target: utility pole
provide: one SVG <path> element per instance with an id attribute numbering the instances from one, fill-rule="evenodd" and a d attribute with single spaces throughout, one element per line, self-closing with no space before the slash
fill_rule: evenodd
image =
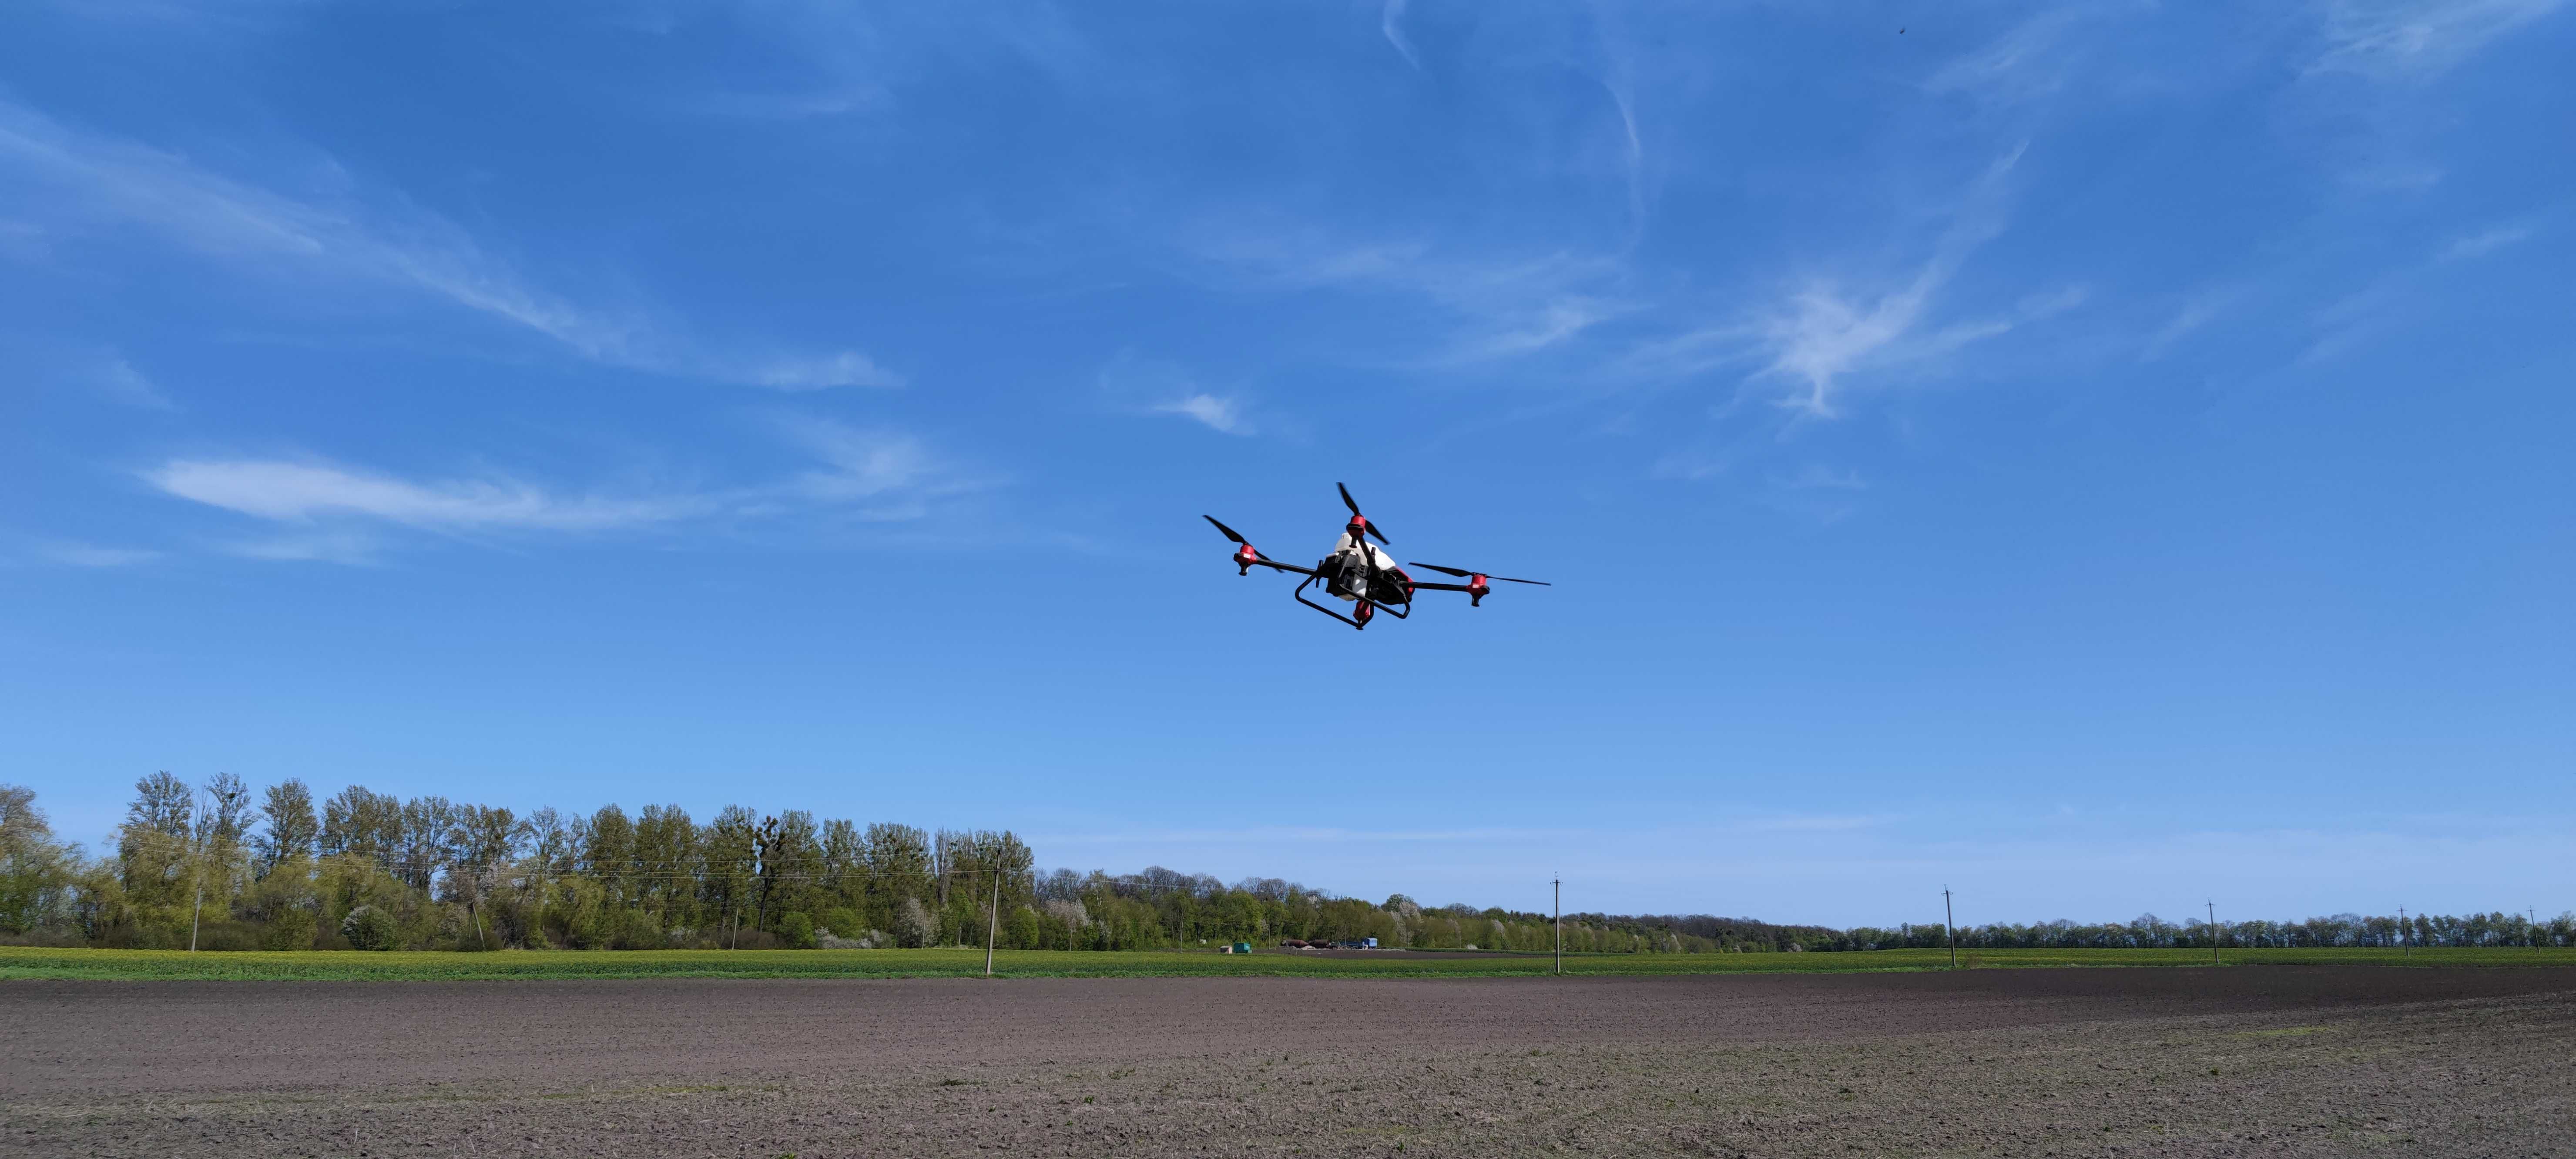
<path id="1" fill-rule="evenodd" d="M 1554 973 L 1562 975 L 1562 935 L 1561 876 L 1552 880 L 1554 891 L 1554 913 L 1555 947 Z"/>
<path id="2" fill-rule="evenodd" d="M 987 957 L 984 976 L 989 979 L 993 976 L 994 946 L 997 938 L 998 918 L 998 889 L 1001 875 L 996 871 L 993 875 L 992 900 L 991 908 L 988 912 L 988 938 Z"/>
<path id="3" fill-rule="evenodd" d="M 2213 965 L 2224 965 L 2220 958 L 2219 937 L 2214 916 L 2214 899 L 2210 899 L 2207 903 L 2209 916 L 2209 927 L 2213 953 Z"/>
<path id="4" fill-rule="evenodd" d="M 1949 947 L 1950 969 L 1957 970 L 1957 959 L 1954 915 L 1952 905 L 1952 891 L 1945 885 L 1944 889 L 1945 913 L 1945 931 Z"/>
<path id="5" fill-rule="evenodd" d="M 195 898 L 192 909 L 190 952 L 195 952 L 198 947 L 199 926 L 202 912 L 202 873 L 206 842 L 201 833 L 193 844 L 191 877 Z"/>
<path id="6" fill-rule="evenodd" d="M 2411 927 L 2408 922 L 2405 907 L 2399 907 L 2400 918 L 2401 960 L 2411 959 L 2411 944 L 2412 940 Z"/>

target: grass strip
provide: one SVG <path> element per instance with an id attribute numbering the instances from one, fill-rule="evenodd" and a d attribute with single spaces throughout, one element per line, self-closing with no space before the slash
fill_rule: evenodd
<path id="1" fill-rule="evenodd" d="M 681 978 L 895 978 L 980 976 L 984 965 L 982 949 L 738 951 L 227 952 L 0 947 L 0 979 L 441 981 Z M 1547 957 L 1426 958 L 1395 951 L 1364 958 L 1324 958 L 1285 953 L 1243 955 L 1166 951 L 1011 951 L 998 952 L 995 971 L 1007 977 L 1166 977 L 1247 976 L 1422 978 L 1543 975 L 1552 969 Z M 1810 973 L 1944 969 L 1950 959 L 1941 949 L 1868 952 L 1566 955 L 1565 970 L 1574 975 L 1681 975 L 1774 972 Z M 2296 964 L 2514 967 L 2576 965 L 2576 949 L 2440 948 L 2414 950 L 2340 949 L 2231 949 L 2227 965 Z M 1966 968 L 2208 966 L 2205 949 L 1963 950 L 1959 961 Z"/>

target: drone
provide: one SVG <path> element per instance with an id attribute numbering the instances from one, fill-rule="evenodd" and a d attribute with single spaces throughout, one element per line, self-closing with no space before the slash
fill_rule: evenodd
<path id="1" fill-rule="evenodd" d="M 1374 537 L 1379 544 L 1389 544 L 1379 526 L 1364 516 L 1345 484 L 1336 484 L 1350 517 L 1330 554 L 1311 568 L 1275 561 L 1262 553 L 1236 531 L 1212 516 L 1202 516 L 1237 547 L 1229 558 L 1238 565 L 1238 576 L 1248 575 L 1250 567 L 1261 566 L 1305 577 L 1291 594 L 1298 602 L 1363 631 L 1380 609 L 1395 619 L 1409 618 L 1415 592 L 1446 591 L 1467 593 L 1474 608 L 1492 591 L 1491 580 L 1550 587 L 1548 582 L 1490 575 L 1480 571 L 1414 562 L 1408 565 L 1468 580 L 1463 584 L 1416 581 L 1367 539 Z M 1348 614 L 1306 598 L 1307 589 L 1319 583 L 1324 593 L 1352 605 Z"/>

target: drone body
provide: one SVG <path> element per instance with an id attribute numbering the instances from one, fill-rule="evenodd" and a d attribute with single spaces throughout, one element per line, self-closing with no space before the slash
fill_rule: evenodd
<path id="1" fill-rule="evenodd" d="M 1546 582 L 1493 576 L 1464 569 L 1417 563 L 1411 565 L 1467 579 L 1465 584 L 1415 581 L 1369 538 L 1374 536 L 1380 545 L 1388 542 L 1380 529 L 1363 515 L 1346 487 L 1336 484 L 1351 515 L 1329 555 L 1310 568 L 1278 562 L 1262 554 L 1242 536 L 1212 516 L 1204 517 L 1238 547 L 1230 557 L 1238 566 L 1238 575 L 1247 575 L 1252 565 L 1305 576 L 1292 595 L 1298 602 L 1363 630 L 1380 609 L 1396 619 L 1409 618 L 1414 594 L 1420 591 L 1452 591 L 1468 594 L 1474 607 L 1491 591 L 1490 580 L 1547 586 Z M 1306 590 L 1321 583 L 1324 593 L 1351 604 L 1348 615 L 1306 598 Z"/>

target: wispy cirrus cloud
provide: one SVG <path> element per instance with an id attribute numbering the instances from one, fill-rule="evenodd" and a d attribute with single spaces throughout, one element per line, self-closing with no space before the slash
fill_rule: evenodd
<path id="1" fill-rule="evenodd" d="M 2148 338 L 2140 355 L 2141 361 L 2152 362 L 2163 357 L 2185 339 L 2235 310 L 2248 298 L 2250 291 L 2245 285 L 2229 283 L 2203 288 L 2189 295 L 2166 323 Z"/>
<path id="2" fill-rule="evenodd" d="M 94 388 L 103 396 L 118 403 L 146 410 L 173 411 L 178 409 L 177 404 L 156 384 L 121 355 L 110 353 L 96 364 L 89 379 Z"/>
<path id="3" fill-rule="evenodd" d="M 814 465 L 771 480 L 730 487 L 654 486 L 570 489 L 495 470 L 444 477 L 416 477 L 308 458 L 186 458 L 167 461 L 139 473 L 145 483 L 164 494 L 280 528 L 276 535 L 228 541 L 224 551 L 255 558 L 356 563 L 374 562 L 406 532 L 462 537 L 589 535 L 677 530 L 826 514 L 878 523 L 924 518 L 941 501 L 1000 486 L 1000 478 L 971 471 L 907 433 L 859 427 L 828 418 L 782 413 L 765 424 L 778 439 L 804 453 Z"/>
<path id="4" fill-rule="evenodd" d="M 2061 90 L 2077 62 L 2074 54 L 2063 51 L 2070 32 L 2087 13 L 2074 7 L 2047 11 L 2021 22 L 1994 39 L 1943 64 L 1924 81 L 1924 90 L 1936 94 L 1962 94 L 1993 105 L 2011 105 L 2044 98 Z"/>
<path id="5" fill-rule="evenodd" d="M 1385 0 L 1381 14 L 1380 27 L 1381 35 L 1410 66 L 1418 71 L 1422 68 L 1418 55 L 1403 28 L 1403 20 L 1409 0 Z"/>
<path id="6" fill-rule="evenodd" d="M 1242 405 L 1239 400 L 1198 393 L 1169 402 L 1156 404 L 1150 408 L 1153 413 L 1175 415 L 1190 418 L 1221 433 L 1247 435 L 1255 432 L 1244 419 Z"/>
<path id="7" fill-rule="evenodd" d="M 1005 481 L 999 476 L 971 468 L 938 452 L 918 436 L 896 430 L 857 426 L 834 419 L 780 414 L 770 425 L 784 440 L 819 459 L 822 465 L 800 473 L 784 484 L 748 489 L 736 498 L 745 509 L 771 510 L 798 502 L 833 507 L 876 522 L 926 517 L 935 502 L 1000 487 Z"/>
<path id="8" fill-rule="evenodd" d="M 2318 5 L 2323 43 L 2308 67 L 2309 74 L 2351 74 L 2378 81 L 2422 80 L 2447 72 L 2493 40 L 2562 9 L 2566 0 L 2328 0 Z"/>
<path id="9" fill-rule="evenodd" d="M 315 279 L 368 282 L 402 287 L 541 335 L 584 359 L 609 366 L 791 390 L 900 385 L 900 378 L 857 351 L 761 355 L 711 348 L 676 337 L 677 325 L 645 314 L 596 310 L 538 288 L 456 225 L 397 196 L 297 198 L 210 171 L 177 154 L 119 138 L 75 129 L 22 105 L 0 101 L 0 173 L 16 178 L 0 198 L 10 217 L 35 224 L 55 246 L 65 237 L 135 228 L 236 269 L 246 277 L 273 278 L 283 273 Z"/>
<path id="10" fill-rule="evenodd" d="M 1826 270 L 1807 275 L 1782 297 L 1737 317 L 1642 342 L 1622 363 L 1627 373 L 1655 376 L 1689 376 L 1731 366 L 1749 368 L 1747 382 L 1784 381 L 1790 389 L 1773 400 L 1785 408 L 1815 418 L 1835 418 L 1850 379 L 1897 366 L 1936 358 L 2078 305 L 2085 295 L 2077 286 L 2026 297 L 2008 309 L 1962 317 L 1941 308 L 1940 295 L 1975 251 L 2005 229 L 2005 182 L 2023 152 L 2019 146 L 1990 166 L 1948 214 L 1950 221 L 1919 265 L 1893 279 L 1864 269 Z"/>
<path id="11" fill-rule="evenodd" d="M 2018 148 L 1990 169 L 1984 182 L 1936 245 L 1933 254 L 1902 283 L 1885 291 L 1852 290 L 1830 276 L 1813 278 L 1758 323 L 1770 358 L 1762 374 L 1792 381 L 1798 389 L 1784 404 L 1823 418 L 1834 415 L 1839 382 L 1851 374 L 1925 353 L 1952 348 L 2000 332 L 1994 323 L 1971 324 L 1934 334 L 1929 341 L 1917 341 L 1936 296 L 1972 253 L 2003 229 L 1997 189 L 2021 154 Z"/>
<path id="12" fill-rule="evenodd" d="M 2442 251 L 2441 259 L 2445 261 L 2458 261 L 2479 258 L 2528 241 L 2536 235 L 2537 229 L 2528 223 L 2511 223 L 2490 228 L 2456 239 Z"/>
<path id="13" fill-rule="evenodd" d="M 1223 434 L 1248 436 L 1256 433 L 1249 396 L 1239 391 L 1223 391 L 1207 386 L 1178 364 L 1138 357 L 1133 351 L 1121 351 L 1097 376 L 1099 388 L 1115 407 L 1136 414 L 1187 418 Z"/>
<path id="14" fill-rule="evenodd" d="M 2391 316 L 2405 311 L 2407 303 L 2420 300 L 2451 266 L 2478 261 L 2538 236 L 2538 228 L 2529 222 L 2508 222 L 2457 238 L 2429 255 L 2389 271 L 2345 293 L 2314 312 L 2312 319 L 2316 334 L 2301 356 L 2303 363 L 2330 359 L 2359 347 L 2388 330 Z"/>
<path id="15" fill-rule="evenodd" d="M 37 384 L 63 387 L 102 401 L 143 411 L 176 412 L 181 407 L 155 380 L 116 348 L 64 342 L 49 335 L 0 331 L 0 365 L 8 365 L 18 378 Z"/>
<path id="16" fill-rule="evenodd" d="M 441 531 L 521 530 L 594 531 L 664 523 L 710 510 L 709 500 L 687 497 L 616 498 L 590 495 L 567 496 L 506 477 L 417 481 L 314 462 L 244 459 L 173 460 L 145 473 L 145 480 L 168 495 L 272 522 L 303 523 L 349 517 Z"/>
<path id="17" fill-rule="evenodd" d="M 1446 248 L 1423 240 L 1352 240 L 1321 229 L 1272 221 L 1247 227 L 1238 222 L 1195 232 L 1187 243 L 1193 258 L 1245 288 L 1272 292 L 1323 290 L 1383 296 L 1425 304 L 1441 320 L 1426 347 L 1389 354 L 1387 360 L 1409 365 L 1451 368 L 1536 354 L 1573 343 L 1597 325 L 1633 309 L 1618 290 L 1627 268 L 1619 257 L 1564 250 L 1533 254 L 1498 254 Z"/>
<path id="18" fill-rule="evenodd" d="M 222 553 L 248 559 L 292 563 L 315 562 L 351 566 L 376 566 L 383 563 L 389 546 L 385 537 L 356 527 L 307 528 L 285 533 L 225 541 L 219 545 Z"/>
<path id="19" fill-rule="evenodd" d="M 38 561 L 69 567 L 102 569 L 134 566 L 160 559 L 163 553 L 155 550 L 101 545 L 83 542 L 57 540 L 41 542 L 33 546 L 27 553 Z"/>

